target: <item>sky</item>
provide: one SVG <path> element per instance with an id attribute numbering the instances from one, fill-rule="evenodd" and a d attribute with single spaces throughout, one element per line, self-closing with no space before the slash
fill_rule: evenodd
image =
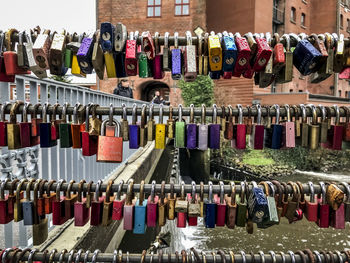
<path id="1" fill-rule="evenodd" d="M 95 0 L 28 0 L 11 0 L 9 1 L 1 1 L 0 30 L 6 30 L 10 28 L 15 28 L 19 30 L 23 30 L 33 28 L 38 25 L 43 29 L 50 29 L 60 32 L 64 29 L 71 33 L 72 32 L 82 33 L 83 32 L 94 31 L 96 26 L 96 21 Z"/>

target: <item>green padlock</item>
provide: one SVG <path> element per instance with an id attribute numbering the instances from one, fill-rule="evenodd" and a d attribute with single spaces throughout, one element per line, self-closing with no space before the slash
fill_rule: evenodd
<path id="1" fill-rule="evenodd" d="M 185 148 L 185 123 L 182 119 L 182 106 L 180 103 L 178 106 L 179 113 L 178 114 L 178 119 L 175 124 L 175 147 L 180 148 Z"/>
<path id="2" fill-rule="evenodd" d="M 241 182 L 241 194 L 236 197 L 237 203 L 237 214 L 236 225 L 240 227 L 244 227 L 246 226 L 247 218 L 247 203 L 245 193 L 245 183 L 243 182 Z"/>
<path id="3" fill-rule="evenodd" d="M 138 61 L 139 67 L 139 77 L 142 78 L 146 78 L 150 77 L 150 71 L 147 56 L 144 52 L 141 52 L 139 55 Z"/>
<path id="4" fill-rule="evenodd" d="M 67 68 L 71 68 L 72 64 L 72 60 L 73 56 L 72 50 L 69 48 L 65 47 L 64 54 L 64 66 Z M 76 34 L 75 32 L 72 36 L 68 34 L 66 39 L 67 39 L 66 45 L 67 43 L 68 45 L 68 43 L 73 41 L 73 39 Z"/>
<path id="5" fill-rule="evenodd" d="M 71 124 L 67 122 L 66 114 L 67 108 L 69 104 L 66 102 L 63 107 L 62 114 L 62 121 L 59 125 L 59 129 L 60 147 L 63 148 L 68 148 L 72 147 L 72 139 L 71 128 Z"/>

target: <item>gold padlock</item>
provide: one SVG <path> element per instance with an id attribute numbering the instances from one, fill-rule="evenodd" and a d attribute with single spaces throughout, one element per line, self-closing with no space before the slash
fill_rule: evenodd
<path id="1" fill-rule="evenodd" d="M 222 50 L 220 42 L 219 37 L 212 31 L 210 36 L 209 37 L 208 50 L 209 48 L 209 63 L 211 71 L 221 71 L 222 67 Z"/>

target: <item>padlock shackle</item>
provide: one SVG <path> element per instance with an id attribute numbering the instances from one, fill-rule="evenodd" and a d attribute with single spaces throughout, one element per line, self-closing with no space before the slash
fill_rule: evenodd
<path id="1" fill-rule="evenodd" d="M 179 37 L 178 32 L 174 32 L 174 48 L 177 49 L 178 49 L 179 44 L 178 37 Z"/>
<path id="2" fill-rule="evenodd" d="M 5 118 L 5 110 L 7 106 L 8 105 L 11 103 L 6 101 L 5 103 L 1 105 L 0 112 L 0 119 L 1 117 L 0 121 L 4 121 L 2 122 L 6 121 Z"/>
<path id="3" fill-rule="evenodd" d="M 116 137 L 120 137 L 121 126 L 120 122 L 114 119 L 113 120 L 113 125 L 111 126 L 115 126 L 115 131 L 114 136 Z M 101 136 L 105 136 L 106 125 L 108 121 L 109 123 L 109 119 L 105 119 L 102 123 L 101 128 Z"/>
<path id="4" fill-rule="evenodd" d="M 311 107 L 312 113 L 312 123 L 313 125 L 317 125 L 318 124 L 317 121 L 318 120 L 317 113 L 317 108 L 313 105 L 309 105 L 310 109 Z"/>
<path id="5" fill-rule="evenodd" d="M 47 108 L 51 105 L 46 102 L 42 107 L 43 107 L 42 109 L 43 123 L 47 123 Z"/>
<path id="6" fill-rule="evenodd" d="M 142 206 L 143 204 L 144 199 L 145 199 L 144 189 L 144 185 L 145 183 L 143 179 L 140 184 L 139 199 L 139 205 Z"/>
<path id="7" fill-rule="evenodd" d="M 22 101 L 17 101 L 13 104 L 12 104 L 10 112 L 10 123 L 12 124 L 16 124 L 17 120 L 16 122 L 16 113 L 18 109 L 19 106 L 24 104 L 23 103 Z"/>
<path id="8" fill-rule="evenodd" d="M 192 35 L 190 31 L 186 31 L 185 36 L 186 34 L 186 40 L 187 46 L 192 45 Z"/>
<path id="9" fill-rule="evenodd" d="M 233 121 L 233 109 L 232 105 L 228 105 L 229 112 L 228 121 L 231 122 Z"/>
<path id="10" fill-rule="evenodd" d="M 333 109 L 335 110 L 336 116 L 335 121 L 335 125 L 339 125 L 340 123 L 340 113 L 338 105 L 333 105 Z"/>
<path id="11" fill-rule="evenodd" d="M 178 107 L 178 121 L 182 121 L 182 104 L 179 104 Z"/>
<path id="12" fill-rule="evenodd" d="M 123 120 L 127 120 L 127 112 L 125 103 L 123 103 L 122 106 L 122 118 Z"/>
<path id="13" fill-rule="evenodd" d="M 232 202 L 230 203 L 232 207 L 233 206 L 236 204 L 236 191 L 235 184 L 233 181 L 230 183 L 231 187 L 231 191 L 230 198 L 231 200 L 230 201 Z"/>
<path id="14" fill-rule="evenodd" d="M 202 104 L 201 109 L 201 124 L 204 125 L 206 124 L 206 108 L 205 104 Z"/>
<path id="15" fill-rule="evenodd" d="M 154 203 L 155 193 L 156 182 L 154 179 L 151 184 L 152 185 L 151 188 L 151 196 L 150 194 L 151 198 L 151 202 Z"/>
<path id="16" fill-rule="evenodd" d="M 100 201 L 99 200 L 100 194 L 101 196 L 100 189 L 103 182 L 102 180 L 99 180 L 96 185 L 94 200 L 96 202 Z"/>
<path id="17" fill-rule="evenodd" d="M 256 104 L 257 114 L 257 125 L 261 125 L 262 117 L 261 106 L 260 104 Z"/>
<path id="18" fill-rule="evenodd" d="M 155 55 L 156 55 L 160 52 L 159 43 L 159 32 L 155 32 L 154 39 L 155 51 Z"/>
<path id="19" fill-rule="evenodd" d="M 157 123 L 162 124 L 163 124 L 163 104 L 160 104 L 159 109 L 159 122 Z"/>
<path id="20" fill-rule="evenodd" d="M 306 108 L 304 104 L 300 104 L 300 106 L 302 114 L 302 121 L 303 123 L 307 123 L 307 121 Z"/>
<path id="21" fill-rule="evenodd" d="M 147 108 L 146 104 L 144 104 L 142 105 L 141 114 L 141 121 L 140 125 L 142 129 L 143 128 L 144 130 L 147 121 L 146 118 L 146 106 Z"/>
<path id="22" fill-rule="evenodd" d="M 191 185 L 192 185 L 191 201 L 191 202 L 193 205 L 196 201 L 196 185 L 195 181 L 192 181 Z"/>
<path id="23" fill-rule="evenodd" d="M 126 200 L 126 205 L 132 205 L 133 193 L 133 186 L 134 182 L 133 179 L 129 179 L 128 183 Z"/>
<path id="24" fill-rule="evenodd" d="M 237 104 L 237 106 L 236 106 L 238 110 L 239 113 L 238 118 L 238 124 L 243 124 L 243 109 L 241 104 Z"/>
<path id="25" fill-rule="evenodd" d="M 85 106 L 85 132 L 88 132 L 89 130 L 89 120 L 90 112 L 90 108 L 93 107 L 93 103 L 89 103 L 89 104 Z"/>
<path id="26" fill-rule="evenodd" d="M 33 194 L 33 198 L 34 204 L 36 204 L 38 199 L 38 194 L 40 185 L 42 181 L 42 179 L 38 179 L 35 183 L 34 185 Z"/>
<path id="27" fill-rule="evenodd" d="M 263 181 L 258 184 L 263 186 L 265 191 L 266 197 L 270 196 L 269 191 L 269 187 L 266 181 Z M 253 187 L 254 189 L 254 184 Z M 258 187 L 257 185 L 256 187 Z"/>
<path id="28" fill-rule="evenodd" d="M 136 125 L 137 121 L 137 107 L 136 103 L 133 104 L 132 113 L 132 125 Z M 112 107 L 113 109 L 113 106 Z"/>
<path id="29" fill-rule="evenodd" d="M 80 203 L 82 203 L 82 196 L 83 184 L 87 182 L 85 180 L 81 180 L 79 183 L 78 188 L 77 195 L 78 193 L 77 197 L 77 201 Z"/>
<path id="30" fill-rule="evenodd" d="M 169 32 L 165 32 L 164 37 L 164 48 L 169 48 L 169 36 L 170 36 Z"/>
<path id="31" fill-rule="evenodd" d="M 212 188 L 213 190 L 213 185 L 212 181 L 209 181 L 208 184 L 209 188 L 208 199 L 209 203 L 213 203 L 213 192 Z"/>
<path id="32" fill-rule="evenodd" d="M 313 183 L 310 181 L 309 180 L 308 184 L 310 191 L 310 203 L 315 203 L 315 196 Z"/>
<path id="33" fill-rule="evenodd" d="M 162 205 L 164 204 L 165 194 L 165 181 L 162 181 L 161 184 L 160 199 L 160 201 Z"/>
<path id="34" fill-rule="evenodd" d="M 27 184 L 26 189 L 26 201 L 31 201 L 30 196 L 31 196 L 30 189 L 31 191 L 31 187 L 36 180 L 33 178 L 32 179 L 31 178 Z"/>
<path id="35" fill-rule="evenodd" d="M 324 182 L 320 181 L 319 184 L 321 188 L 322 204 L 326 204 L 326 187 Z"/>
<path id="36" fill-rule="evenodd" d="M 67 188 L 66 192 L 66 196 L 69 200 L 71 197 L 71 195 L 72 187 L 75 182 L 75 180 L 70 180 L 70 181 Z"/>
<path id="37" fill-rule="evenodd" d="M 5 200 L 5 187 L 6 183 L 7 183 L 11 180 L 7 178 L 7 179 L 2 181 L 1 183 L 0 190 L 0 200 L 3 200 L 1 201 Z"/>
<path id="38" fill-rule="evenodd" d="M 224 204 L 224 184 L 221 180 L 219 183 L 220 187 L 220 204 Z"/>
<path id="39" fill-rule="evenodd" d="M 69 105 L 69 103 L 67 102 L 65 103 L 64 103 L 62 111 L 62 119 L 63 123 L 67 123 L 67 116 L 66 111 L 67 113 L 67 108 Z"/>
<path id="40" fill-rule="evenodd" d="M 185 185 L 184 181 L 181 181 L 180 188 L 181 192 L 180 193 L 180 198 L 181 200 L 185 200 L 186 199 L 185 192 Z"/>
<path id="41" fill-rule="evenodd" d="M 190 107 L 190 123 L 194 123 L 194 104 L 191 104 Z"/>
<path id="42" fill-rule="evenodd" d="M 109 112 L 109 120 L 108 118 L 109 122 L 109 125 L 112 126 L 113 124 L 113 112 L 114 114 L 113 107 L 113 103 L 110 103 Z"/>
<path id="43" fill-rule="evenodd" d="M 121 180 L 119 183 L 118 190 L 116 195 L 116 199 L 120 201 L 121 200 L 121 196 L 122 190 L 124 184 L 124 180 Z"/>
<path id="44" fill-rule="evenodd" d="M 274 104 L 272 107 L 273 109 L 274 107 L 276 111 L 275 124 L 278 125 L 279 125 L 280 117 L 280 108 L 278 104 Z"/>
<path id="45" fill-rule="evenodd" d="M 344 182 L 340 183 L 345 187 L 346 191 L 346 202 L 350 203 L 348 202 L 350 202 L 350 187 L 348 183 Z"/>
<path id="46" fill-rule="evenodd" d="M 171 179 L 170 184 L 170 198 L 173 199 L 174 199 L 174 183 Z"/>
<path id="47" fill-rule="evenodd" d="M 282 206 L 283 194 L 283 190 L 282 186 L 277 180 L 273 180 L 272 183 L 278 190 L 278 204 L 277 202 L 278 207 L 281 207 Z"/>
<path id="48" fill-rule="evenodd" d="M 291 122 L 290 107 L 288 104 L 285 104 L 284 107 L 286 111 L 287 121 L 287 122 Z"/>
<path id="49" fill-rule="evenodd" d="M 107 186 L 106 190 L 106 194 L 105 198 L 104 203 L 109 203 L 111 202 L 110 198 L 112 194 L 113 195 L 114 194 L 110 192 L 112 191 L 113 180 L 109 180 Z"/>
<path id="50" fill-rule="evenodd" d="M 149 108 L 149 120 L 153 120 L 154 119 L 153 112 L 154 108 L 154 104 L 152 103 Z"/>
<path id="51" fill-rule="evenodd" d="M 212 120 L 213 124 L 217 124 L 217 105 L 215 104 L 213 104 L 213 111 Z M 181 115 L 182 117 L 182 114 Z"/>

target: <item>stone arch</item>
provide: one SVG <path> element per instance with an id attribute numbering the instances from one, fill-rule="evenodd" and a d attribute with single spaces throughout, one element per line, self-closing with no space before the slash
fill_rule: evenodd
<path id="1" fill-rule="evenodd" d="M 169 101 L 170 97 L 170 88 L 168 84 L 162 81 L 152 80 L 151 80 L 143 82 L 137 88 L 141 95 L 141 100 L 147 101 L 151 101 L 154 95 L 155 91 L 159 90 L 162 97 L 167 101 Z"/>

